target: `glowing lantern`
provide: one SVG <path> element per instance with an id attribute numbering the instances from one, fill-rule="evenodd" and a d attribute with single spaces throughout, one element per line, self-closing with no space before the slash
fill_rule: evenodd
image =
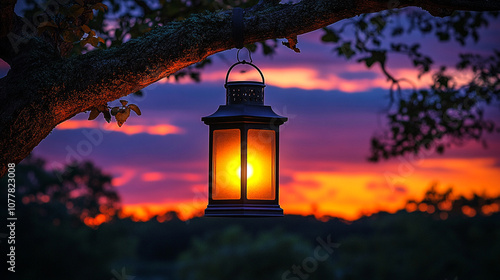
<path id="1" fill-rule="evenodd" d="M 278 204 L 279 194 L 279 178 L 278 174 L 279 160 L 279 127 L 288 119 L 274 113 L 270 106 L 264 106 L 264 93 L 265 81 L 261 71 L 254 64 L 244 61 L 240 61 L 231 66 L 227 73 L 225 82 L 226 94 L 226 105 L 221 105 L 215 113 L 201 119 L 210 129 L 209 166 L 209 203 L 205 212 L 205 216 L 262 216 L 266 217 L 283 216 L 283 211 Z M 228 82 L 229 75 L 232 69 L 238 64 L 246 64 L 255 68 L 262 78 L 262 82 L 248 81 L 234 81 Z"/>

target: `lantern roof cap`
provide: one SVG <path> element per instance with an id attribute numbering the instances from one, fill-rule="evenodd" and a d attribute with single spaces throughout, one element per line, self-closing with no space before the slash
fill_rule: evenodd
<path id="1" fill-rule="evenodd" d="M 274 112 L 270 106 L 261 105 L 239 104 L 232 104 L 230 105 L 221 105 L 216 112 L 208 116 L 202 118 L 202 121 L 206 124 L 224 123 L 233 122 L 263 123 L 272 123 L 276 125 L 281 125 L 289 119 L 279 115 Z"/>

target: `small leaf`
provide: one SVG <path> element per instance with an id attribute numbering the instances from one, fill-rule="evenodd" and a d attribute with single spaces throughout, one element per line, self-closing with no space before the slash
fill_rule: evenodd
<path id="1" fill-rule="evenodd" d="M 336 48 L 337 51 L 340 56 L 344 55 L 347 59 L 351 58 L 355 53 L 351 48 L 350 42 L 346 42 L 342 44 L 342 46 Z"/>
<path id="2" fill-rule="evenodd" d="M 402 35 L 404 31 L 403 27 L 399 26 L 395 28 L 392 31 L 391 37 L 392 35 L 393 37 L 396 36 Z"/>
<path id="3" fill-rule="evenodd" d="M 134 104 L 131 104 L 127 106 L 132 110 L 138 115 L 140 116 L 141 114 L 141 112 L 138 106 Z"/>
<path id="4" fill-rule="evenodd" d="M 370 23 L 374 25 L 379 32 L 383 30 L 386 24 L 386 23 L 385 19 L 381 16 L 380 15 L 375 17 L 374 17 L 370 19 Z"/>
<path id="5" fill-rule="evenodd" d="M 107 110 L 103 112 L 104 117 L 107 122 L 110 123 L 111 119 L 111 114 L 110 116 L 109 110 L 108 112 Z"/>
<path id="6" fill-rule="evenodd" d="M 122 106 L 126 106 L 128 103 L 128 101 L 124 100 L 120 100 L 120 101 L 122 105 Z"/>
<path id="7" fill-rule="evenodd" d="M 274 49 L 264 41 L 265 42 L 261 42 L 261 44 L 263 49 L 263 53 L 266 55 L 270 54 L 274 54 Z"/>
<path id="8" fill-rule="evenodd" d="M 95 37 L 90 37 L 89 42 L 93 47 L 98 47 L 99 42 L 97 38 Z"/>
<path id="9" fill-rule="evenodd" d="M 337 34 L 337 33 L 329 29 L 326 29 L 325 27 L 326 34 L 321 37 L 321 40 L 324 42 L 330 42 L 337 43 L 340 39 L 340 38 Z"/>
<path id="10" fill-rule="evenodd" d="M 46 27 L 50 27 L 57 28 L 58 26 L 52 21 L 47 21 L 40 23 L 38 26 L 38 28 Z"/>
<path id="11" fill-rule="evenodd" d="M 97 117 L 100 113 L 99 109 L 98 111 L 97 108 L 92 108 L 90 113 L 89 116 L 88 120 L 93 120 L 97 118 Z"/>
<path id="12" fill-rule="evenodd" d="M 41 34 L 46 31 L 50 33 L 51 35 L 55 33 L 57 30 L 58 26 L 56 25 L 51 21 L 45 21 L 47 22 L 43 22 L 37 27 L 38 33 L 39 34 Z"/>
<path id="13" fill-rule="evenodd" d="M 386 58 L 386 52 L 384 51 L 372 51 L 370 57 L 367 57 L 359 59 L 358 62 L 364 61 L 366 64 L 369 69 L 375 62 L 378 62 L 382 65 L 380 66 L 384 66 Z"/>
<path id="14" fill-rule="evenodd" d="M 86 33 L 90 33 L 91 31 L 91 30 L 87 25 L 83 25 L 82 27 L 81 25 L 82 30 Z"/>
<path id="15" fill-rule="evenodd" d="M 362 31 L 366 30 L 367 26 L 368 28 L 368 24 L 364 21 L 362 20 L 357 23 L 359 24 L 357 24 L 361 31 L 362 29 Z"/>
<path id="16" fill-rule="evenodd" d="M 105 4 L 99 3 L 97 3 L 93 5 L 92 8 L 94 10 L 101 10 L 99 11 L 105 12 L 108 8 Z"/>
<path id="17" fill-rule="evenodd" d="M 130 109 L 128 108 L 124 109 L 126 110 L 121 110 L 117 113 L 115 117 L 117 121 L 118 126 L 121 127 L 123 125 L 130 115 Z"/>
<path id="18" fill-rule="evenodd" d="M 449 35 L 447 32 L 437 32 L 436 35 L 437 35 L 439 40 L 442 41 L 448 41 L 450 36 Z"/>
<path id="19" fill-rule="evenodd" d="M 111 110 L 111 115 L 115 116 L 119 111 L 120 110 L 119 107 L 113 107 Z"/>
<path id="20" fill-rule="evenodd" d="M 283 45 L 289 48 L 298 53 L 300 53 L 300 48 L 299 50 L 296 46 L 298 42 L 297 37 L 298 36 L 289 36 L 291 37 L 285 39 L 287 39 L 287 42 L 282 42 Z"/>
<path id="21" fill-rule="evenodd" d="M 192 80 L 196 82 L 200 82 L 201 81 L 200 77 L 200 73 L 196 72 L 191 72 L 189 75 Z"/>

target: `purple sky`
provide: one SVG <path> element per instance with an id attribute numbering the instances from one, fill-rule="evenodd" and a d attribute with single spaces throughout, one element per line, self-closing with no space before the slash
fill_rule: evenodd
<path id="1" fill-rule="evenodd" d="M 462 147 L 455 147 L 442 155 L 431 154 L 426 156 L 428 165 L 416 165 L 407 182 L 391 192 L 377 189 L 387 172 L 400 174 L 401 160 L 396 159 L 378 164 L 367 163 L 370 137 L 385 126 L 384 108 L 388 105 L 388 85 L 377 68 L 368 69 L 363 65 L 337 57 L 332 52 L 332 45 L 320 44 L 322 30 L 299 36 L 300 55 L 280 45 L 273 58 L 264 57 L 259 53 L 253 56 L 254 63 L 262 69 L 267 81 L 265 103 L 272 106 L 276 113 L 289 117 L 289 121 L 282 127 L 280 157 L 282 195 L 291 212 L 305 213 L 314 202 L 313 193 L 305 206 L 299 205 L 298 198 L 302 193 L 298 188 L 302 186 L 318 196 L 331 195 L 348 204 L 350 198 L 342 190 L 353 186 L 338 185 L 334 182 L 355 182 L 355 177 L 368 176 L 360 190 L 375 191 L 374 196 L 400 206 L 404 198 L 419 195 L 434 181 L 440 181 L 443 187 L 457 184 L 452 178 L 464 170 L 458 168 L 439 169 L 435 162 L 450 160 L 471 159 L 485 165 L 484 177 L 500 169 L 500 138 L 498 134 L 488 136 L 489 150 L 482 149 L 478 143 L 469 143 Z M 74 158 L 92 161 L 106 172 L 113 175 L 124 204 L 134 205 L 149 204 L 170 206 L 181 201 L 184 206 L 193 204 L 193 208 L 206 204 L 208 157 L 208 127 L 201 122 L 201 117 L 211 114 L 225 101 L 223 82 L 225 72 L 236 57 L 236 50 L 229 50 L 213 57 L 214 63 L 203 71 L 201 83 L 184 82 L 178 83 L 156 83 L 143 90 L 145 95 L 140 98 L 131 96 L 123 98 L 140 107 L 144 115 L 138 117 L 133 114 L 125 124 L 123 130 L 135 128 L 145 131 L 153 126 L 168 125 L 178 128 L 176 133 L 161 135 L 150 133 L 124 134 L 118 129 L 112 132 L 96 128 L 106 124 L 101 115 L 95 121 L 85 121 L 89 113 L 81 113 L 72 119 L 78 125 L 95 126 L 78 129 L 56 129 L 34 149 L 34 154 L 47 159 L 49 166 L 56 167 Z M 454 43 L 439 44 L 433 36 L 413 36 L 405 39 L 421 42 L 424 53 L 431 53 L 438 64 L 455 65 L 458 52 L 469 51 L 486 52 L 499 45 L 500 22 L 498 20 L 482 33 L 481 42 L 463 48 Z M 412 73 L 411 65 L 401 58 L 389 57 L 388 67 L 396 76 Z M 337 214 L 352 218 L 354 214 L 330 207 L 318 199 L 319 209 L 325 209 L 323 214 Z M 487 110 L 486 118 L 500 121 L 498 106 Z M 353 203 L 360 204 L 353 211 L 364 211 L 363 202 L 352 198 Z M 5 75 L 6 65 L 0 63 L 0 76 Z M 384 208 L 377 203 L 369 209 Z M 492 159 L 492 163 L 484 163 L 483 159 Z M 476 175 L 472 174 L 468 177 L 473 182 Z M 349 177 L 357 171 L 364 173 Z"/>

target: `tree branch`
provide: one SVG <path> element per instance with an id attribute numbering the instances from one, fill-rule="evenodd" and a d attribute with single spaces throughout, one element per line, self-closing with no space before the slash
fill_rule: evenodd
<path id="1" fill-rule="evenodd" d="M 231 10 L 209 14 L 195 15 L 181 22 L 173 22 L 153 30 L 140 38 L 132 40 L 118 47 L 106 50 L 95 50 L 83 55 L 66 58 L 61 58 L 48 43 L 37 37 L 26 36 L 26 41 L 9 61 L 11 69 L 7 76 L 0 80 L 0 176 L 5 175 L 7 163 L 12 162 L 17 163 L 27 156 L 38 143 L 45 138 L 56 125 L 72 117 L 97 105 L 104 104 L 141 89 L 190 65 L 203 60 L 208 56 L 235 47 L 231 35 Z M 247 12 L 245 18 L 245 44 L 276 38 L 289 38 L 324 27 L 338 21 L 364 13 L 381 11 L 391 8 L 386 1 L 304 0 L 296 4 L 282 4 L 270 5 L 261 10 Z M 435 9 L 436 3 L 429 1 L 403 1 L 400 7 L 417 4 L 424 9 Z M 500 2 L 484 4 L 481 9 L 500 9 Z M 438 7 L 452 9 L 450 1 L 436 0 Z M 4 46 L 8 41 L 4 36 L 0 41 L 0 46 Z M 457 7 L 470 7 L 465 4 L 461 4 Z M 17 20 L 16 24 L 23 24 L 23 21 Z"/>

